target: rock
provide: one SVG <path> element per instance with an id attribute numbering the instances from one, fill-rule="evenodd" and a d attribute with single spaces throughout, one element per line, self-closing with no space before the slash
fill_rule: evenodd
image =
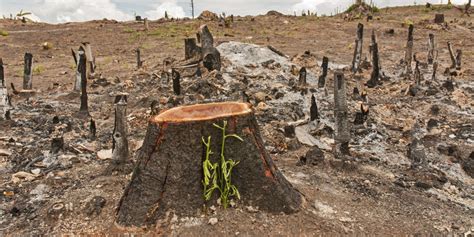
<path id="1" fill-rule="evenodd" d="M 22 181 L 30 181 L 34 180 L 37 176 L 33 174 L 27 172 L 21 171 L 12 175 L 12 182 L 14 183 L 18 183 Z"/>
<path id="2" fill-rule="evenodd" d="M 102 208 L 104 207 L 106 203 L 106 199 L 100 196 L 94 196 L 86 205 L 85 210 L 84 208 L 85 213 L 89 216 L 91 216 L 95 213 L 98 216 L 101 212 Z"/>
<path id="3" fill-rule="evenodd" d="M 268 95 L 266 93 L 262 92 L 257 92 L 254 96 L 254 97 L 256 104 L 259 104 L 261 102 L 266 102 L 266 101 L 268 97 Z"/>
<path id="4" fill-rule="evenodd" d="M 317 165 L 322 163 L 323 161 L 324 163 L 324 154 L 322 150 L 319 147 L 315 146 L 314 146 L 304 155 L 305 164 Z"/>
<path id="5" fill-rule="evenodd" d="M 39 175 L 41 173 L 41 169 L 39 168 L 35 168 L 37 169 L 33 169 L 32 168 L 31 173 L 35 175 Z"/>
<path id="6" fill-rule="evenodd" d="M 214 225 L 218 223 L 218 219 L 216 218 L 210 218 L 208 222 L 210 225 Z"/>
<path id="7" fill-rule="evenodd" d="M 246 206 L 246 208 L 245 208 L 248 212 L 253 213 L 257 213 L 259 210 L 256 208 L 252 206 Z"/>
<path id="8" fill-rule="evenodd" d="M 103 160 L 111 159 L 112 157 L 112 149 L 107 149 L 109 150 L 101 150 L 97 152 L 97 158 Z"/>

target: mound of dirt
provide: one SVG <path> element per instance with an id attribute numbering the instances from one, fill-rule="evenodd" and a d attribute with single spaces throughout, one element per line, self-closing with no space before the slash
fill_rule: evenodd
<path id="1" fill-rule="evenodd" d="M 266 15 L 269 16 L 284 16 L 284 14 L 274 10 L 270 10 L 272 11 L 268 11 Z"/>
<path id="2" fill-rule="evenodd" d="M 203 11 L 199 16 L 198 19 L 200 20 L 211 21 L 218 20 L 218 16 L 217 14 L 207 10 Z"/>

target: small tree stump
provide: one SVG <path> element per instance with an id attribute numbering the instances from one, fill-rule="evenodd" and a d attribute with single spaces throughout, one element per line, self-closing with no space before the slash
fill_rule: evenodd
<path id="1" fill-rule="evenodd" d="M 80 72 L 81 80 L 81 95 L 80 99 L 81 101 L 80 106 L 79 115 L 84 116 L 89 116 L 88 107 L 87 83 L 86 69 L 87 67 L 86 62 L 86 58 L 85 54 L 80 54 L 79 57 L 79 62 L 78 71 Z"/>
<path id="2" fill-rule="evenodd" d="M 352 72 L 355 73 L 359 70 L 360 65 L 361 61 L 363 44 L 363 31 L 364 25 L 361 23 L 359 23 L 357 29 L 357 37 L 355 41 L 355 46 L 353 59 L 352 64 Z"/>
<path id="3" fill-rule="evenodd" d="M 433 64 L 435 59 L 435 53 L 436 47 L 435 42 L 435 38 L 434 34 L 430 33 L 429 33 L 428 50 L 428 57 L 427 55 L 428 64 Z"/>
<path id="4" fill-rule="evenodd" d="M 33 55 L 30 53 L 25 53 L 24 60 L 24 72 L 23 89 L 26 90 L 32 90 L 32 71 Z"/>
<path id="5" fill-rule="evenodd" d="M 325 55 L 323 58 L 321 68 L 322 66 L 322 73 L 318 79 L 318 88 L 324 88 L 326 83 L 326 79 L 328 71 L 328 59 Z"/>
<path id="6" fill-rule="evenodd" d="M 350 131 L 349 127 L 348 118 L 348 112 L 346 96 L 346 85 L 344 75 L 342 71 L 338 71 L 334 73 L 334 99 L 335 101 L 334 112 L 336 124 L 335 143 L 335 157 L 340 158 L 344 156 L 349 154 Z"/>
<path id="7" fill-rule="evenodd" d="M 115 118 L 113 136 L 112 162 L 112 166 L 118 167 L 126 163 L 129 156 L 128 140 L 127 135 L 128 137 L 127 114 L 127 94 L 116 95 L 115 104 Z"/>
<path id="8" fill-rule="evenodd" d="M 219 151 L 221 151 L 222 131 L 212 125 L 217 124 L 221 126 L 225 121 L 229 121 L 226 134 L 236 134 L 244 140 L 227 139 L 225 146 L 225 159 L 241 162 L 232 170 L 232 182 L 240 192 L 241 201 L 247 205 L 257 206 L 262 210 L 277 213 L 292 213 L 297 211 L 303 201 L 301 194 L 287 181 L 274 164 L 272 159 L 265 149 L 253 111 L 249 103 L 225 102 L 178 107 L 163 112 L 159 115 L 151 118 L 143 145 L 137 156 L 138 161 L 129 184 L 126 188 L 119 204 L 116 222 L 122 226 L 142 226 L 155 224 L 158 219 L 165 217 L 167 212 L 172 211 L 179 216 L 186 216 L 195 215 L 198 209 L 202 208 L 205 203 L 203 196 L 203 162 L 206 149 L 201 138 L 211 136 L 211 150 L 218 154 L 212 156 L 212 161 L 219 159 Z M 216 192 L 210 202 L 215 203 L 217 195 Z"/>
<path id="9" fill-rule="evenodd" d="M 369 88 L 372 88 L 376 86 L 380 83 L 379 78 L 380 80 L 380 62 L 378 48 L 378 44 L 376 38 L 375 30 L 373 30 L 371 40 L 372 42 L 370 47 L 372 52 L 371 54 L 372 58 L 372 64 L 373 64 L 372 68 L 371 79 L 366 83 Z"/>
<path id="10" fill-rule="evenodd" d="M 437 24 L 443 24 L 444 22 L 444 14 L 435 14 L 435 17 L 434 22 Z"/>
<path id="11" fill-rule="evenodd" d="M 414 41 L 413 34 L 414 28 L 413 24 L 410 24 L 409 27 L 408 32 L 408 36 L 405 54 L 405 75 L 410 75 L 412 72 L 412 68 L 411 63 L 412 65 L 413 51 L 413 39 Z"/>
<path id="12" fill-rule="evenodd" d="M 197 45 L 196 40 L 195 38 L 186 38 L 185 41 L 185 60 L 191 59 L 201 54 L 201 50 L 199 46 Z"/>

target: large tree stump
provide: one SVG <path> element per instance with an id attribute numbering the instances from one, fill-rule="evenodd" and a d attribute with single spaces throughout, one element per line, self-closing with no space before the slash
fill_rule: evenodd
<path id="1" fill-rule="evenodd" d="M 33 71 L 32 67 L 33 59 L 33 55 L 30 53 L 25 53 L 24 60 L 24 72 L 23 89 L 26 90 L 32 90 L 32 71 Z"/>
<path id="2" fill-rule="evenodd" d="M 298 211 L 303 199 L 300 193 L 287 181 L 274 164 L 272 159 L 265 149 L 253 111 L 248 103 L 226 102 L 221 103 L 201 104 L 173 108 L 151 118 L 143 145 L 137 155 L 138 161 L 129 184 L 126 188 L 119 204 L 116 222 L 123 226 L 141 226 L 154 224 L 170 211 L 179 216 L 195 215 L 206 203 L 203 197 L 203 164 L 206 148 L 201 139 L 211 137 L 211 150 L 215 153 L 211 158 L 212 162 L 218 161 L 222 143 L 222 131 L 212 125 L 216 124 L 222 126 L 224 121 L 228 122 L 226 134 L 236 134 L 244 140 L 227 139 L 225 145 L 225 158 L 240 162 L 232 171 L 232 182 L 237 188 L 240 193 L 241 201 L 247 205 L 258 206 L 261 210 L 278 213 L 290 213 Z M 214 193 L 210 203 L 214 204 L 218 194 Z"/>

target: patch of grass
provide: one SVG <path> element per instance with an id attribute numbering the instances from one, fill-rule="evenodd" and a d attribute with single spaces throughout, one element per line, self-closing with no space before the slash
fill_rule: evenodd
<path id="1" fill-rule="evenodd" d="M 139 32 L 135 32 L 131 34 L 128 39 L 128 43 L 132 43 L 140 39 L 142 35 L 144 35 L 143 33 Z"/>
<path id="2" fill-rule="evenodd" d="M 183 37 L 193 35 L 196 30 L 197 29 L 193 26 L 195 25 L 187 24 L 178 24 L 175 23 L 171 24 L 165 24 L 159 27 L 159 28 L 149 32 L 148 34 L 149 36 L 164 37 Z"/>
<path id="3" fill-rule="evenodd" d="M 10 34 L 5 30 L 0 29 L 0 35 L 4 37 L 8 36 Z"/>
<path id="4" fill-rule="evenodd" d="M 38 74 L 40 74 L 45 71 L 45 69 L 42 65 L 38 65 L 33 68 L 33 73 Z"/>
<path id="5" fill-rule="evenodd" d="M 122 32 L 127 33 L 133 33 L 137 31 L 131 28 L 127 28 Z"/>

